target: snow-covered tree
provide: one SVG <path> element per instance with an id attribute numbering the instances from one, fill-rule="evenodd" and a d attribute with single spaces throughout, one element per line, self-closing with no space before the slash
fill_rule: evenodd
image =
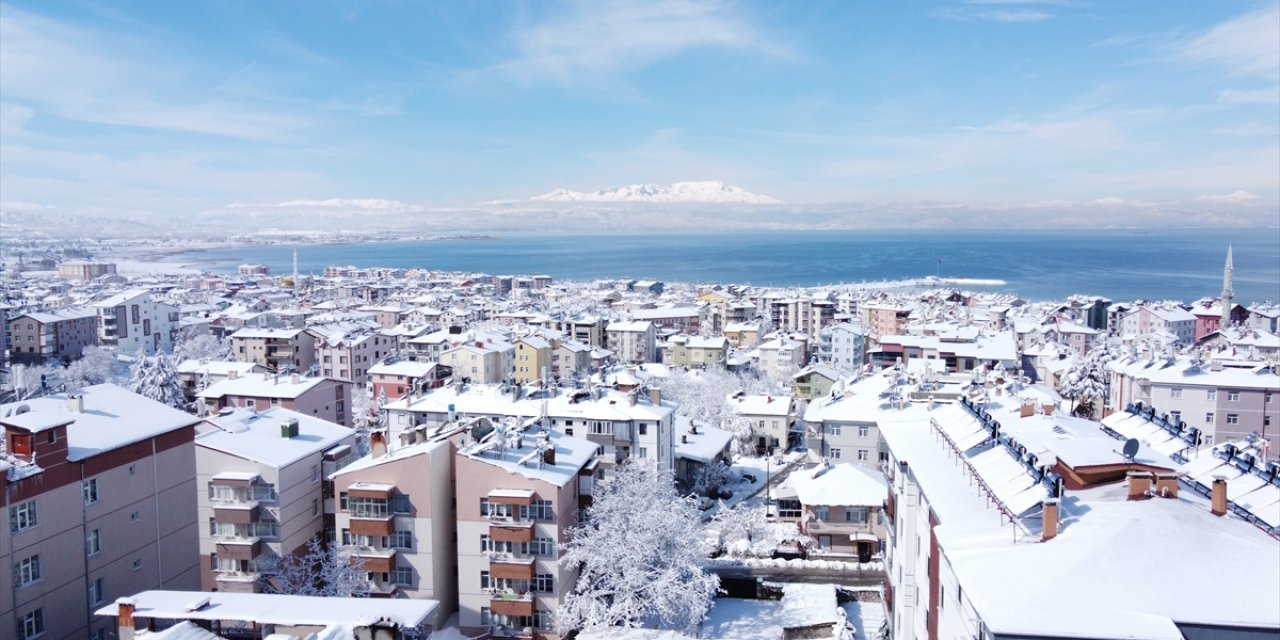
<path id="1" fill-rule="evenodd" d="M 109 382 L 117 382 L 117 359 L 114 351 L 96 346 L 89 346 L 84 348 L 81 358 L 69 364 L 63 374 L 68 389 L 74 389 Z"/>
<path id="2" fill-rule="evenodd" d="M 18 398 L 32 397 L 41 393 L 56 391 L 62 381 L 62 370 L 60 366 L 13 364 L 11 371 L 11 381 Z"/>
<path id="3" fill-rule="evenodd" d="M 353 429 L 357 432 L 356 455 L 362 456 L 369 452 L 370 431 L 379 425 L 380 411 L 368 392 L 364 388 L 356 387 L 352 393 L 352 409 Z"/>
<path id="4" fill-rule="evenodd" d="M 784 545 L 795 545 L 802 549 L 811 549 L 817 546 L 813 538 L 800 532 L 796 524 L 791 522 L 772 522 L 767 519 L 766 509 L 761 506 L 749 506 L 743 503 L 731 508 L 720 508 L 710 526 L 719 529 L 726 554 L 732 557 L 771 557 L 777 549 Z"/>
<path id="5" fill-rule="evenodd" d="M 151 357 L 139 356 L 132 369 L 128 388 L 135 393 L 176 408 L 182 408 L 186 403 L 180 380 L 176 369 L 168 355 L 161 353 Z"/>
<path id="6" fill-rule="evenodd" d="M 698 495 L 717 496 L 725 485 L 730 483 L 733 479 L 731 467 L 720 460 L 715 460 L 708 464 L 701 465 L 692 473 L 691 484 L 691 490 Z"/>
<path id="7" fill-rule="evenodd" d="M 318 537 L 308 541 L 305 553 L 299 555 L 287 554 L 277 564 L 276 573 L 270 580 L 267 588 L 276 594 L 336 597 L 360 597 L 365 595 L 368 582 L 363 559 L 356 555 L 354 547 L 347 545 L 324 545 Z"/>
<path id="8" fill-rule="evenodd" d="M 688 630 L 696 628 L 705 618 L 719 587 L 719 577 L 704 571 L 700 518 L 696 502 L 692 498 L 678 495 L 669 474 L 660 471 L 651 462 L 637 461 L 623 466 L 605 482 L 598 486 L 593 504 L 585 513 L 584 523 L 572 529 L 561 560 L 581 570 L 574 590 L 566 595 L 554 618 L 557 631 L 562 634 L 577 629 L 620 626 L 633 628 L 648 625 Z"/>
<path id="9" fill-rule="evenodd" d="M 174 347 L 174 362 L 181 362 L 188 359 L 218 361 L 229 361 L 233 360 L 230 339 L 220 339 L 210 334 L 203 334 L 180 340 Z"/>
<path id="10" fill-rule="evenodd" d="M 1110 378 L 1109 364 L 1117 358 L 1117 353 L 1104 339 L 1071 367 L 1064 376 L 1059 391 L 1063 395 L 1072 400 L 1072 414 L 1085 417 L 1092 417 L 1097 413 L 1098 404 L 1105 402 L 1109 394 Z"/>

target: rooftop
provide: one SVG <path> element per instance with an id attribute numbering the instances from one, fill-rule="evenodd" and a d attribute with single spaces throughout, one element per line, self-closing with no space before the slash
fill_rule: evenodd
<path id="1" fill-rule="evenodd" d="M 259 413 L 247 408 L 204 418 L 211 428 L 198 435 L 195 440 L 197 445 L 281 469 L 310 455 L 316 455 L 345 440 L 354 441 L 355 432 L 349 428 L 318 418 L 279 407 L 272 407 Z M 291 438 L 281 437 L 281 425 L 295 418 L 298 423 L 298 435 Z"/>

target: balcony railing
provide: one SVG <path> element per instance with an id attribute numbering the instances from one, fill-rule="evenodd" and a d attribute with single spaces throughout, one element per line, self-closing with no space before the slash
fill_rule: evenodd
<path id="1" fill-rule="evenodd" d="M 870 522 L 837 522 L 813 520 L 806 523 L 806 527 L 811 534 L 829 534 L 872 533 Z"/>

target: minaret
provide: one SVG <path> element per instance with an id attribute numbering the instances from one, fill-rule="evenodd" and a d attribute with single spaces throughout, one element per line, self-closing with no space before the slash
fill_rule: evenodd
<path id="1" fill-rule="evenodd" d="M 300 282 L 299 284 L 298 265 L 298 255 L 296 247 L 293 251 L 293 289 L 295 293 L 299 290 Z"/>
<path id="2" fill-rule="evenodd" d="M 1233 268 L 1232 249 L 1230 244 L 1229 246 L 1224 267 L 1223 282 L 1223 288 L 1220 301 L 1222 308 L 1221 312 L 1222 314 L 1219 330 L 1223 330 L 1230 326 L 1232 298 L 1233 296 L 1232 286 Z"/>

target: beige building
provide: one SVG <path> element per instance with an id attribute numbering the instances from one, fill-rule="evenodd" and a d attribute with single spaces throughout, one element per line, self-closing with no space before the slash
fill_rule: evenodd
<path id="1" fill-rule="evenodd" d="M 224 381 L 213 384 L 197 393 L 197 397 L 204 403 L 206 414 L 212 415 L 224 408 L 246 408 L 262 411 L 270 408 L 279 407 L 346 426 L 351 426 L 351 384 L 345 381 L 314 377 L 302 377 L 297 374 L 283 375 L 266 373 L 261 375 L 240 376 L 232 370 Z"/>
<path id="2" fill-rule="evenodd" d="M 563 379 L 570 379 L 587 376 L 593 369 L 592 351 L 591 347 L 583 343 L 571 340 L 567 340 L 559 343 L 552 355 L 552 374 Z"/>
<path id="3" fill-rule="evenodd" d="M 439 362 L 452 368 L 455 377 L 468 379 L 471 383 L 497 383 L 506 378 L 509 373 L 504 361 L 503 352 L 492 344 L 484 341 L 477 341 L 460 344 L 442 352 Z"/>
<path id="4" fill-rule="evenodd" d="M 79 280 L 90 280 L 101 276 L 115 274 L 118 266 L 114 263 L 97 262 L 69 261 L 58 264 L 58 274 L 60 278 Z"/>
<path id="5" fill-rule="evenodd" d="M 542 379 L 544 371 L 549 376 L 551 372 L 552 356 L 554 349 L 554 343 L 541 336 L 526 336 L 514 340 L 515 354 L 515 360 L 514 377 L 516 382 L 522 384 L 528 384 Z"/>
<path id="6" fill-rule="evenodd" d="M 92 309 L 66 309 L 56 311 L 27 313 L 8 321 L 7 325 L 11 339 L 11 358 L 15 363 L 41 364 L 50 359 L 69 361 L 80 357 L 85 346 L 97 345 L 96 314 Z"/>
<path id="7" fill-rule="evenodd" d="M 313 327 L 307 330 L 315 337 L 316 361 L 320 364 L 320 375 L 363 385 L 369 381 L 369 369 L 386 358 L 396 353 L 396 340 L 392 337 L 366 327 L 339 326 Z"/>
<path id="8" fill-rule="evenodd" d="M 638 320 L 636 321 L 619 321 L 610 323 L 607 330 L 609 348 L 614 352 L 618 362 L 626 364 L 636 364 L 652 362 L 657 360 L 656 337 L 656 330 L 654 324 L 648 321 Z"/>
<path id="9" fill-rule="evenodd" d="M 703 337 L 678 335 L 669 339 L 666 344 L 663 362 L 669 366 L 680 366 L 691 368 L 723 367 L 727 359 L 729 341 L 724 336 L 714 337 Z"/>
<path id="10" fill-rule="evenodd" d="M 323 534 L 325 496 L 323 490 L 326 458 L 332 459 L 330 468 L 346 463 L 357 436 L 353 430 L 333 423 L 275 406 L 259 412 L 249 409 L 227 410 L 205 419 L 196 438 L 196 497 L 200 527 L 201 586 L 204 590 L 260 592 L 281 556 L 303 550 L 308 541 Z"/>
<path id="11" fill-rule="evenodd" d="M 8 527 L 0 527 L 0 634 L 4 638 L 106 640 L 115 629 L 111 620 L 93 618 L 93 611 L 119 597 L 153 588 L 194 589 L 200 584 L 197 545 L 193 436 L 197 418 L 110 384 L 85 387 L 79 395 L 57 394 L 0 406 L 6 453 L 0 457 L 0 488 Z"/>
<path id="12" fill-rule="evenodd" d="M 193 359 L 187 359 L 176 365 L 178 376 L 182 386 L 184 394 L 189 402 L 195 400 L 198 393 L 208 386 L 224 380 L 233 375 L 238 377 L 256 374 L 261 375 L 269 372 L 260 364 L 241 362 L 205 361 Z"/>
<path id="13" fill-rule="evenodd" d="M 287 366 L 297 372 L 307 371 L 316 361 L 315 335 L 303 329 L 242 328 L 231 334 L 233 356 L 237 361 L 257 363 L 275 372 Z"/>
<path id="14" fill-rule="evenodd" d="M 426 440 L 421 431 L 410 430 L 389 447 L 383 432 L 374 433 L 371 454 L 350 464 L 332 476 L 333 489 L 338 499 L 335 522 L 338 542 L 353 546 L 368 575 L 367 595 L 399 598 L 432 599 L 440 602 L 436 623 L 437 627 L 457 609 L 457 585 L 452 443 L 447 439 Z"/>
<path id="15" fill-rule="evenodd" d="M 578 510 L 590 502 L 598 465 L 594 443 L 555 431 L 535 433 L 490 431 L 484 434 L 474 430 L 455 459 L 457 477 L 468 479 L 458 483 L 456 497 L 457 511 L 459 626 L 466 635 L 496 631 L 527 638 L 554 638 L 551 616 L 576 581 L 577 571 L 560 563 L 560 545 L 567 540 L 566 531 L 578 522 Z"/>

